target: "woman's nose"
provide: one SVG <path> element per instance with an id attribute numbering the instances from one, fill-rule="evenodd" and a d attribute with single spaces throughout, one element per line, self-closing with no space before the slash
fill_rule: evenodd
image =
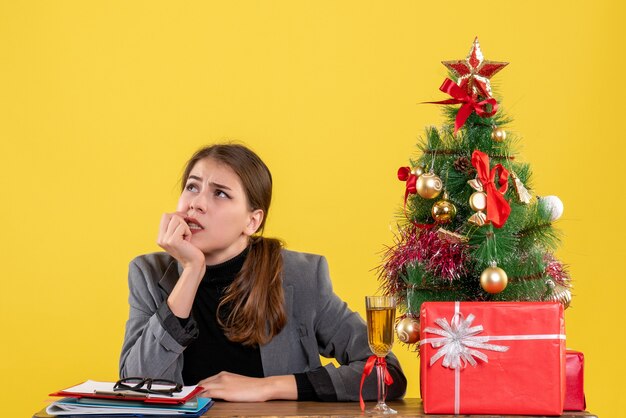
<path id="1" fill-rule="evenodd" d="M 190 204 L 190 208 L 199 212 L 204 213 L 206 212 L 206 204 L 205 199 L 202 198 L 202 196 L 196 196 L 195 198 L 191 200 Z"/>

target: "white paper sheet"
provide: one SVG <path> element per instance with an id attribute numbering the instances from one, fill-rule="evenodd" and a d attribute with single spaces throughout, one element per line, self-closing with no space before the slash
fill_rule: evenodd
<path id="1" fill-rule="evenodd" d="M 89 380 L 73 387 L 62 390 L 64 392 L 69 393 L 93 395 L 96 391 L 101 392 L 113 392 L 114 382 L 102 382 Z M 198 385 L 193 385 L 191 386 L 184 386 L 181 392 L 175 393 L 171 396 L 154 394 L 144 394 L 138 393 L 139 397 L 145 395 L 151 399 L 183 399 L 191 393 Z M 168 386 L 157 385 L 153 385 L 152 389 L 161 389 L 168 388 Z"/>

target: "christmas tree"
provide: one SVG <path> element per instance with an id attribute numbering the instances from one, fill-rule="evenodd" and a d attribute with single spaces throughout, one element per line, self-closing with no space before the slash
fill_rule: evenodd
<path id="1" fill-rule="evenodd" d="M 477 37 L 466 59 L 442 62 L 451 73 L 439 89 L 452 98 L 432 103 L 442 105 L 447 122 L 440 128 L 428 127 L 419 143 L 420 156 L 410 161 L 411 167 L 400 167 L 397 177 L 406 184 L 404 202 L 395 244 L 387 249 L 380 272 L 385 292 L 395 296 L 406 312 L 397 325 L 399 339 L 410 344 L 419 341 L 419 309 L 424 301 L 559 301 L 567 307 L 571 300 L 571 280 L 565 267 L 553 254 L 559 244 L 559 234 L 552 224 L 562 215 L 563 205 L 556 196 L 538 197 L 532 191 L 530 166 L 517 158 L 516 150 L 519 139 L 505 129 L 510 120 L 492 94 L 490 79 L 508 63 L 484 60 Z"/>

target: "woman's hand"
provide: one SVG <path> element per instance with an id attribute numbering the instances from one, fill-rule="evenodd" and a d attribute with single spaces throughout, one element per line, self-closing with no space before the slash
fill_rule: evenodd
<path id="1" fill-rule="evenodd" d="M 177 260 L 183 266 L 183 271 L 174 288 L 168 297 L 167 302 L 172 312 L 179 318 L 188 318 L 190 314 L 197 289 L 205 273 L 206 268 L 205 257 L 201 250 L 191 243 L 191 231 L 184 219 L 185 214 L 180 212 L 165 213 L 161 220 L 157 244 Z"/>
<path id="2" fill-rule="evenodd" d="M 191 268 L 200 271 L 204 274 L 205 264 L 205 257 L 201 250 L 191 243 L 191 231 L 184 219 L 185 214 L 181 212 L 167 213 L 163 214 L 161 221 L 157 240 L 157 244 L 176 259 L 182 265 L 184 269 Z"/>
<path id="3" fill-rule="evenodd" d="M 198 383 L 204 390 L 199 396 L 215 398 L 233 402 L 260 402 L 274 399 L 291 400 L 297 400 L 297 388 L 294 375 L 275 376 L 260 378 L 256 378 L 244 376 L 227 372 L 221 372 L 203 380 Z"/>

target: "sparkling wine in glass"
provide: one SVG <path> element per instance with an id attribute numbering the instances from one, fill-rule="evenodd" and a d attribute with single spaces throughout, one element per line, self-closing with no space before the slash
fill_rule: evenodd
<path id="1" fill-rule="evenodd" d="M 394 336 L 395 310 L 396 306 L 394 297 L 389 296 L 368 296 L 366 299 L 366 305 L 368 340 L 369 346 L 372 351 L 377 357 L 376 366 L 378 393 L 378 401 L 375 407 L 366 411 L 366 413 L 377 414 L 394 414 L 398 412 L 385 405 L 386 394 L 386 385 L 384 381 L 384 358 L 391 350 L 393 343 Z"/>

